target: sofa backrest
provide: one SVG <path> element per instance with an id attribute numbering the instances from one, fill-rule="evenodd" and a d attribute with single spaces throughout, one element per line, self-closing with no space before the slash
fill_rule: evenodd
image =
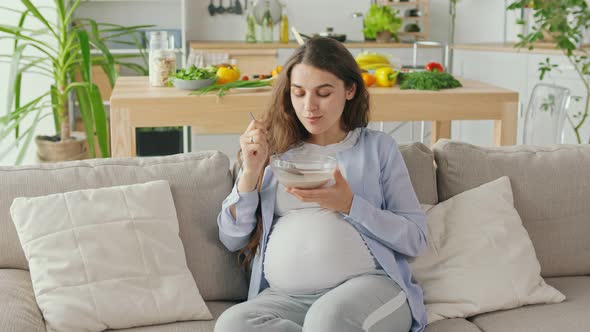
<path id="1" fill-rule="evenodd" d="M 247 296 L 247 286 L 246 277 L 239 267 L 236 254 L 228 252 L 218 239 L 218 230 L 216 221 L 223 199 L 230 193 L 232 185 L 228 157 L 219 152 L 196 152 L 164 157 L 97 159 L 27 166 L 0 167 L 0 268 L 29 269 L 8 209 L 16 196 L 32 197 L 83 189 L 105 187 L 146 182 L 159 179 L 167 180 L 170 184 L 179 221 L 180 231 L 189 267 L 205 300 L 244 300 Z M 400 150 L 406 163 L 416 193 L 421 203 L 434 204 L 438 203 L 433 152 L 421 143 L 400 145 Z"/>
<path id="2" fill-rule="evenodd" d="M 247 296 L 247 282 L 244 274 L 239 267 L 236 254 L 228 252 L 218 239 L 218 231 L 216 217 L 221 208 L 221 202 L 230 193 L 232 185 L 228 157 L 218 152 L 198 152 L 164 157 L 99 159 L 29 166 L 11 167 L 0 167 L 0 268 L 28 269 L 28 265 L 9 213 L 9 208 L 14 198 L 21 196 L 30 197 L 90 188 L 97 188 L 146 182 L 160 179 L 169 181 L 179 221 L 180 236 L 184 245 L 188 265 L 205 300 L 244 300 Z M 39 224 L 50 220 L 39 220 Z"/>
<path id="3" fill-rule="evenodd" d="M 433 153 L 428 147 L 421 143 L 412 143 L 410 144 L 400 144 L 399 148 L 408 169 L 411 181 L 417 196 L 420 203 L 433 205 L 438 203 L 437 187 L 436 180 L 436 172 L 434 162 L 434 157 Z"/>
<path id="4" fill-rule="evenodd" d="M 509 177 L 513 190 L 515 206 L 530 236 L 539 259 L 544 277 L 586 275 L 590 274 L 590 185 L 590 145 L 561 145 L 546 147 L 525 146 L 497 147 L 479 147 L 464 143 L 441 140 L 433 148 L 437 165 L 437 174 L 439 199 L 443 201 L 466 190 L 476 187 L 505 175 Z"/>

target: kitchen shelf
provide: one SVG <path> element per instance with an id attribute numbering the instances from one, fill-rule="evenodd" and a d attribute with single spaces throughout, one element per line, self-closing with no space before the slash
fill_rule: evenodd
<path id="1" fill-rule="evenodd" d="M 419 1 L 398 2 L 385 1 L 381 1 L 382 6 L 383 5 L 396 6 L 417 6 L 419 3 Z"/>
<path id="2" fill-rule="evenodd" d="M 401 18 L 404 20 L 411 21 L 419 21 L 425 17 L 421 16 L 405 16 Z"/>
<path id="3" fill-rule="evenodd" d="M 399 37 L 400 36 L 425 36 L 425 33 L 421 32 L 407 32 L 401 31 L 397 33 Z"/>
<path id="4" fill-rule="evenodd" d="M 421 31 L 419 32 L 404 32 L 404 28 L 406 24 L 403 25 L 398 32 L 398 36 L 412 36 L 416 40 L 428 40 L 430 35 L 429 18 L 429 0 L 417 0 L 405 2 L 392 2 L 388 0 L 377 0 L 377 4 L 381 6 L 386 6 L 395 7 L 403 15 L 405 10 L 414 8 L 419 10 L 421 12 L 421 16 L 400 16 L 404 23 L 417 23 L 419 24 Z"/>

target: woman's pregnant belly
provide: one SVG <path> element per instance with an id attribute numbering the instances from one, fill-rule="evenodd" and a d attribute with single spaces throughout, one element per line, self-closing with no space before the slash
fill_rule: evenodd
<path id="1" fill-rule="evenodd" d="M 292 211 L 276 221 L 271 233 L 266 247 L 264 265 L 265 276 L 271 287 L 280 289 L 292 293 L 302 293 L 331 288 L 357 275 L 373 272 L 377 269 L 374 259 L 360 234 L 353 225 L 343 219 L 340 214 L 329 210 L 318 208 L 292 210 Z"/>

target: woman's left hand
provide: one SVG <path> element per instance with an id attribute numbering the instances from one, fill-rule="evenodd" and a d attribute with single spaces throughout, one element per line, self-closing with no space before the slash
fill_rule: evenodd
<path id="1" fill-rule="evenodd" d="M 347 214 L 349 214 L 352 204 L 354 194 L 348 183 L 341 173 L 338 167 L 333 172 L 333 176 L 335 181 L 334 185 L 327 187 L 323 187 L 315 189 L 299 189 L 287 186 L 286 191 L 294 196 L 303 202 L 314 202 L 319 203 L 320 207 Z"/>

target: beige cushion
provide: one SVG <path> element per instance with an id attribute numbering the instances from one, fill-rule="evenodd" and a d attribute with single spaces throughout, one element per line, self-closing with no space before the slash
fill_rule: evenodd
<path id="1" fill-rule="evenodd" d="M 219 301 L 209 301 L 206 303 L 214 317 L 215 320 L 205 321 L 198 321 L 180 322 L 150 326 L 131 328 L 129 329 L 115 330 L 119 332 L 213 332 L 216 319 L 226 310 L 230 307 L 238 303 L 239 302 Z"/>
<path id="2" fill-rule="evenodd" d="M 436 173 L 434 165 L 434 156 L 432 151 L 422 143 L 411 143 L 413 144 L 400 145 L 399 148 L 408 169 L 411 181 L 417 196 L 420 203 L 425 204 L 434 204 L 438 203 L 438 199 L 436 187 Z"/>
<path id="3" fill-rule="evenodd" d="M 546 284 L 540 276 L 540 267 L 531 242 L 514 207 L 510 181 L 506 176 L 464 192 L 427 210 L 428 230 L 428 249 L 411 263 L 413 275 L 424 291 L 424 300 L 429 323 L 446 318 L 463 318 L 486 312 L 508 309 L 535 303 L 555 303 L 563 300 L 565 296 Z"/>
<path id="4" fill-rule="evenodd" d="M 437 321 L 431 324 L 428 324 L 424 332 L 482 332 L 477 326 L 465 319 L 461 318 L 456 318 L 454 319 L 448 319 Z"/>
<path id="5" fill-rule="evenodd" d="M 38 308 L 36 303 L 30 278 L 29 271 L 12 269 L 0 269 L 0 331 L 7 332 L 45 332 L 45 325 L 41 313 Z"/>
<path id="6" fill-rule="evenodd" d="M 9 207 L 15 197 L 23 196 L 27 197 L 38 196 L 89 188 L 96 188 L 147 182 L 157 180 L 165 180 L 169 182 L 173 197 L 179 222 L 180 234 L 185 250 L 188 265 L 205 300 L 244 300 L 247 296 L 247 283 L 245 275 L 238 264 L 236 254 L 229 252 L 219 241 L 216 220 L 223 200 L 231 191 L 232 183 L 229 171 L 229 159 L 219 152 L 196 152 L 164 157 L 99 159 L 27 166 L 0 167 L 0 182 L 3 186 L 0 190 L 0 268 L 6 267 L 28 269 L 27 262 L 22 251 L 15 229 L 9 214 Z"/>
<path id="7" fill-rule="evenodd" d="M 42 312 L 49 331 L 102 331 L 108 328 L 123 328 L 190 320 L 209 320 L 213 318 L 201 297 L 192 275 L 187 266 L 182 243 L 179 236 L 178 222 L 169 184 L 165 181 L 160 180 L 147 183 L 96 189 L 89 189 L 29 198 L 20 197 L 15 199 L 11 207 L 11 214 L 28 261 L 37 304 Z"/>
<path id="8" fill-rule="evenodd" d="M 501 311 L 480 315 L 473 318 L 473 323 L 480 327 L 482 331 L 491 332 L 528 332 L 585 331 L 590 331 L 590 277 L 568 277 L 546 278 L 547 283 L 564 293 L 567 297 L 566 301 L 558 304 L 544 305 L 534 305 L 506 311 Z"/>
<path id="9" fill-rule="evenodd" d="M 509 176 L 514 194 L 515 206 L 531 238 L 541 265 L 543 276 L 569 276 L 590 274 L 590 242 L 588 238 L 590 231 L 590 184 L 590 145 L 563 145 L 547 147 L 520 146 L 504 147 L 478 147 L 464 143 L 443 140 L 438 142 L 434 148 L 438 169 L 437 177 L 438 181 L 439 199 L 443 201 L 457 194 L 503 176 Z"/>

